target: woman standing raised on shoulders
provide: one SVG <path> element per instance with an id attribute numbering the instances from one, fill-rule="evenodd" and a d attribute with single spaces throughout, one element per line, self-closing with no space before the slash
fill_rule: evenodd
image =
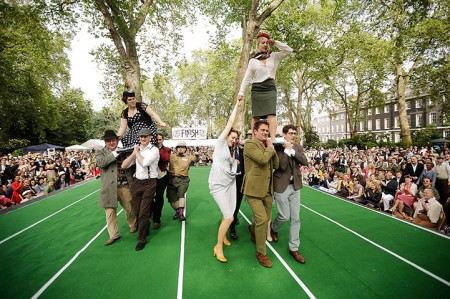
<path id="1" fill-rule="evenodd" d="M 233 216 L 236 205 L 236 176 L 238 160 L 233 157 L 232 150 L 233 146 L 238 136 L 237 131 L 232 128 L 238 108 L 242 101 L 238 99 L 230 116 L 226 126 L 216 142 L 213 158 L 213 162 L 208 181 L 210 192 L 220 209 L 223 215 L 221 224 L 218 231 L 218 236 L 217 243 L 214 248 L 214 256 L 221 262 L 228 262 L 224 256 L 223 251 L 223 244 L 230 247 L 231 243 L 226 239 L 226 234 L 233 220 Z"/>
<path id="2" fill-rule="evenodd" d="M 139 135 L 139 131 L 144 128 L 150 129 L 152 137 L 151 143 L 156 144 L 156 137 L 157 129 L 156 125 L 153 121 L 153 119 L 159 123 L 161 127 L 166 127 L 166 123 L 161 120 L 161 119 L 148 104 L 141 102 L 137 102 L 133 91 L 123 91 L 122 101 L 129 106 L 125 109 L 124 109 L 121 115 L 121 123 L 119 131 L 117 135 L 121 138 L 123 147 L 128 148 L 140 144 Z M 126 133 L 125 132 L 128 125 L 130 130 Z"/>
<path id="3" fill-rule="evenodd" d="M 269 122 L 269 130 L 270 136 L 274 141 L 277 126 L 276 113 L 276 105 L 277 93 L 275 84 L 275 80 L 276 71 L 282 59 L 288 56 L 294 50 L 287 45 L 273 39 L 266 33 L 261 32 L 257 36 L 257 52 L 254 57 L 250 60 L 238 94 L 238 100 L 244 99 L 245 90 L 250 83 L 252 83 L 251 95 L 252 113 L 252 129 L 255 122 L 262 118 L 267 118 Z M 270 52 L 269 49 L 273 44 L 280 49 L 280 52 Z"/>

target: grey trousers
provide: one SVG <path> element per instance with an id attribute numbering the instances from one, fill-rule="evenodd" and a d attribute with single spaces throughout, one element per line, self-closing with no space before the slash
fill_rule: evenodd
<path id="1" fill-rule="evenodd" d="M 274 200 L 276 204 L 278 212 L 275 219 L 272 224 L 272 228 L 276 233 L 283 225 L 283 224 L 290 220 L 289 245 L 289 250 L 293 251 L 297 251 L 300 245 L 300 236 L 299 238 L 300 230 L 300 190 L 295 191 L 292 184 L 289 184 L 285 191 L 283 193 L 279 193 L 275 192 L 274 196 Z"/>

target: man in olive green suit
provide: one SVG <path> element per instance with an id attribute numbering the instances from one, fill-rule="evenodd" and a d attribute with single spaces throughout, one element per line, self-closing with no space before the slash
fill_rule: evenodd
<path id="1" fill-rule="evenodd" d="M 270 221 L 271 217 L 273 189 L 273 170 L 278 168 L 279 164 L 279 159 L 272 142 L 267 139 L 269 131 L 268 123 L 259 121 L 255 123 L 253 128 L 254 138 L 247 141 L 244 146 L 244 162 L 245 172 L 242 189 L 253 212 L 253 217 L 252 224 L 248 227 L 251 234 L 252 241 L 256 243 L 257 254 L 257 258 L 260 264 L 268 268 L 272 267 L 272 264 L 267 256 L 265 243 L 267 234 L 268 221 Z"/>

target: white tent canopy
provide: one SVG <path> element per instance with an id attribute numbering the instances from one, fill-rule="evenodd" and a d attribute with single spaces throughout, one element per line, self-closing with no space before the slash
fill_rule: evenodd
<path id="1" fill-rule="evenodd" d="M 191 146 L 215 146 L 217 139 L 204 139 L 202 140 L 184 140 L 189 148 L 190 145 Z M 169 140 L 164 140 L 164 144 L 165 146 L 174 148 L 179 141 L 183 141 L 181 140 L 175 140 L 167 139 Z"/>
<path id="2" fill-rule="evenodd" d="M 87 141 L 81 144 L 81 145 L 89 148 L 90 149 L 100 149 L 104 147 L 105 145 L 105 144 L 104 140 L 98 139 L 91 139 Z"/>
<path id="3" fill-rule="evenodd" d="M 73 151 L 86 150 L 90 150 L 91 148 L 86 146 L 80 145 L 71 145 L 73 146 L 69 146 L 65 148 L 65 151 Z"/>

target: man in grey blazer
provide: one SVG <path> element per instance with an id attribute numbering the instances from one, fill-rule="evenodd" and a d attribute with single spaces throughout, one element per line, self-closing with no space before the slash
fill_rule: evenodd
<path id="1" fill-rule="evenodd" d="M 276 204 L 278 212 L 276 217 L 271 226 L 270 233 L 273 241 L 278 243 L 278 230 L 290 219 L 289 248 L 289 254 L 293 256 L 296 261 L 303 264 L 306 261 L 298 251 L 300 243 L 300 190 L 302 187 L 302 181 L 300 165 L 306 166 L 308 162 L 301 145 L 295 142 L 297 135 L 297 128 L 293 125 L 285 125 L 282 130 L 284 139 L 284 144 L 275 147 L 279 160 L 279 168 L 274 173 L 274 200 Z"/>
<path id="2" fill-rule="evenodd" d="M 132 207 L 132 195 L 130 187 L 133 177 L 133 169 L 122 169 L 121 165 L 126 153 L 117 153 L 118 137 L 113 130 L 106 130 L 104 134 L 105 147 L 97 151 L 95 156 L 97 165 L 101 171 L 101 187 L 99 201 L 99 207 L 105 209 L 106 216 L 107 228 L 109 235 L 109 239 L 103 244 L 106 246 L 111 245 L 120 238 L 118 227 L 118 221 L 116 211 L 119 200 L 126 213 L 126 218 L 132 234 L 137 230 L 136 216 Z"/>

